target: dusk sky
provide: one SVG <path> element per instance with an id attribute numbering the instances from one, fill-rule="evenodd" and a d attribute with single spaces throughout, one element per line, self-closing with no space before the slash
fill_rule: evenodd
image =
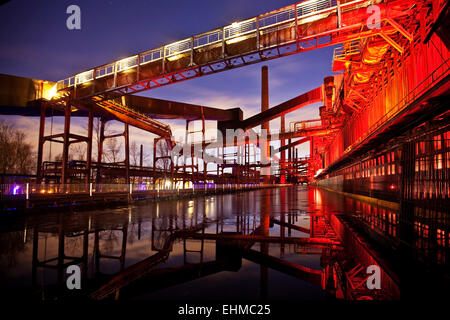
<path id="1" fill-rule="evenodd" d="M 236 0 L 216 1 L 196 0 L 174 1 L 100 1 L 25 1 L 13 0 L 0 7 L 0 73 L 54 81 L 63 79 L 85 70 L 203 32 L 291 4 L 293 0 Z M 241 107 L 244 111 L 244 119 L 260 111 L 260 70 L 264 64 L 260 63 L 148 91 L 142 95 L 221 108 Z M 331 73 L 331 63 L 333 46 L 266 62 L 269 68 L 270 107 L 276 105 L 322 84 L 323 78 Z M 27 133 L 33 144 L 37 144 L 38 118 L 1 117 L 13 122 Z M 81 30 L 68 30 L 66 26 L 66 7 L 76 3 L 81 9 Z M 288 126 L 289 122 L 318 118 L 318 104 L 293 112 L 285 118 Z M 133 128 L 131 137 L 138 143 L 149 144 L 150 134 Z M 83 120 L 74 120 L 71 131 L 83 133 Z M 54 119 L 53 132 L 62 132 L 62 118 Z M 185 127 L 180 121 L 170 121 L 173 131 Z M 271 121 L 271 128 L 278 129 L 280 124 L 278 119 Z M 308 145 L 304 144 L 302 150 L 308 150 Z M 210 123 L 207 128 L 212 128 L 215 123 Z"/>

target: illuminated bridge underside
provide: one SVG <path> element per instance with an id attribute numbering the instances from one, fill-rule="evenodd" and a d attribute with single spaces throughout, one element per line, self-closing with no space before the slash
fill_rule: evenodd
<path id="1" fill-rule="evenodd" d="M 342 52 L 334 55 L 334 67 L 343 71 L 342 80 L 336 88 L 336 99 L 332 108 L 336 114 L 341 114 L 345 120 L 343 126 L 334 137 L 315 147 L 313 152 L 318 164 L 317 169 L 324 168 L 315 177 L 319 184 L 336 190 L 370 196 L 392 201 L 411 201 L 423 206 L 423 200 L 434 200 L 439 208 L 447 207 L 450 196 L 449 174 L 450 144 L 448 125 L 450 86 L 450 54 L 445 38 L 433 30 L 442 28 L 449 33 L 448 25 L 439 25 L 439 17 L 448 10 L 447 1 L 425 1 L 412 8 L 410 19 L 404 19 L 399 33 L 388 37 L 382 34 L 375 38 L 365 39 L 358 43 L 348 43 L 343 45 Z"/>
<path id="2" fill-rule="evenodd" d="M 70 78 L 58 82 L 58 89 L 69 91 L 75 99 L 86 98 L 101 95 L 103 100 L 123 95 L 131 94 L 225 70 L 305 51 L 380 34 L 387 35 L 397 31 L 394 25 L 388 23 L 380 29 L 367 29 L 366 23 L 367 17 L 366 8 L 374 1 L 346 1 L 342 0 L 338 10 L 335 0 L 321 0 L 317 1 L 308 1 L 265 14 L 168 45 L 86 71 Z M 384 4 L 380 3 L 382 19 L 388 17 L 392 19 L 407 15 L 411 2 L 395 1 L 390 3 L 388 15 Z"/>

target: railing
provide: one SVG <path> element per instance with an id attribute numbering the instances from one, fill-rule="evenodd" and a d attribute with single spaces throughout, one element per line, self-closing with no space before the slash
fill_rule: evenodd
<path id="1" fill-rule="evenodd" d="M 294 122 L 290 124 L 291 128 L 291 131 L 297 132 L 298 131 L 312 128 L 317 127 L 322 127 L 323 125 L 322 120 L 320 119 L 316 119 L 312 120 L 309 120 Z"/>
<path id="2" fill-rule="evenodd" d="M 333 54 L 333 61 L 340 60 L 345 60 L 346 57 L 352 55 L 359 54 L 361 51 L 361 46 L 359 41 L 352 41 L 348 43 L 345 43 L 335 48 Z"/>
<path id="3" fill-rule="evenodd" d="M 218 184 L 210 182 L 204 183 L 196 183 L 187 188 L 182 188 L 182 186 L 168 182 L 163 182 L 165 183 L 153 185 L 153 183 L 109 184 L 97 184 L 93 183 L 87 184 L 38 184 L 34 183 L 4 184 L 0 185 L 1 196 L 2 200 L 6 198 L 11 199 L 29 199 L 33 195 L 52 196 L 72 194 L 85 194 L 91 196 L 97 194 L 120 193 L 127 193 L 132 194 L 142 192 L 148 192 L 156 194 L 163 192 L 166 194 L 192 193 L 210 191 L 226 191 L 250 189 L 264 186 L 263 184 L 255 183 L 229 184 Z"/>
<path id="4" fill-rule="evenodd" d="M 283 8 L 279 10 L 242 21 L 233 23 L 220 29 L 213 30 L 187 39 L 175 42 L 159 48 L 143 52 L 137 55 L 104 65 L 78 74 L 72 77 L 58 81 L 58 90 L 91 81 L 95 78 L 99 78 L 155 61 L 184 53 L 196 49 L 223 41 L 251 34 L 260 32 L 264 33 L 264 29 L 269 29 L 272 27 L 292 21 L 299 20 L 308 16 L 316 14 L 331 8 L 336 7 L 336 0 L 309 0 L 298 4 Z"/>

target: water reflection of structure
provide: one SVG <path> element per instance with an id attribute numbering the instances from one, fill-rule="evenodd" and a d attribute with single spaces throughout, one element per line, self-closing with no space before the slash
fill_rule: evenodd
<path id="1" fill-rule="evenodd" d="M 345 216 L 316 212 L 306 213 L 296 210 L 287 210 L 286 202 L 298 201 L 294 194 L 284 190 L 279 194 L 281 214 L 271 215 L 270 197 L 263 197 L 259 214 L 249 213 L 246 202 L 239 200 L 235 216 L 221 217 L 223 202 L 211 197 L 197 202 L 195 210 L 193 201 L 177 203 L 177 210 L 170 215 L 158 213 L 160 204 L 156 204 L 156 215 L 151 216 L 151 221 L 138 221 L 136 230 L 132 230 L 131 225 L 135 225 L 131 216 L 124 215 L 113 223 L 97 225 L 90 216 L 84 216 L 75 226 L 64 219 L 64 215 L 58 215 L 58 229 L 36 228 L 33 237 L 33 285 L 39 290 L 37 272 L 38 268 L 57 270 L 56 285 L 45 285 L 46 298 L 53 295 L 63 298 L 70 298 L 71 293 L 66 290 L 64 282 L 65 269 L 71 264 L 81 264 L 85 289 L 82 294 L 94 299 L 115 298 L 129 298 L 221 272 L 240 270 L 244 259 L 260 264 L 260 298 L 268 298 L 269 268 L 297 278 L 322 288 L 330 297 L 349 299 L 395 299 L 399 297 L 398 279 L 386 263 L 376 255 Z M 137 233 L 140 239 L 144 222 L 151 223 L 150 256 L 131 265 L 126 257 L 127 245 Z M 38 258 L 40 234 L 48 233 L 57 234 L 58 249 L 56 257 L 43 260 Z M 374 264 L 381 267 L 382 290 L 368 290 L 365 282 L 368 276 L 366 267 Z M 320 269 L 314 269 L 293 261 L 291 252 L 297 255 L 320 255 Z M 77 249 L 81 256 L 74 254 L 67 239 L 74 239 L 80 237 L 82 245 Z M 213 199 L 217 201 L 215 209 L 219 216 L 213 217 L 208 207 Z M 119 261 L 119 268 L 112 273 L 111 261 Z M 172 256 L 183 256 L 181 264 L 174 264 Z M 304 218 L 309 219 L 309 228 L 300 222 Z M 274 256 L 274 249 L 279 249 L 279 256 Z M 112 247 L 108 248 L 108 240 Z"/>

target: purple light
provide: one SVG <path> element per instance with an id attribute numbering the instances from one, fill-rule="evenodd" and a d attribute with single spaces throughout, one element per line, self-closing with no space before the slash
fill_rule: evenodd
<path id="1" fill-rule="evenodd" d="M 13 192 L 13 195 L 17 195 L 18 194 L 21 187 L 19 185 L 15 185 L 13 189 L 12 188 Z"/>
<path id="2" fill-rule="evenodd" d="M 146 185 L 145 183 L 141 183 L 138 188 L 139 191 L 142 191 L 147 190 Z"/>

